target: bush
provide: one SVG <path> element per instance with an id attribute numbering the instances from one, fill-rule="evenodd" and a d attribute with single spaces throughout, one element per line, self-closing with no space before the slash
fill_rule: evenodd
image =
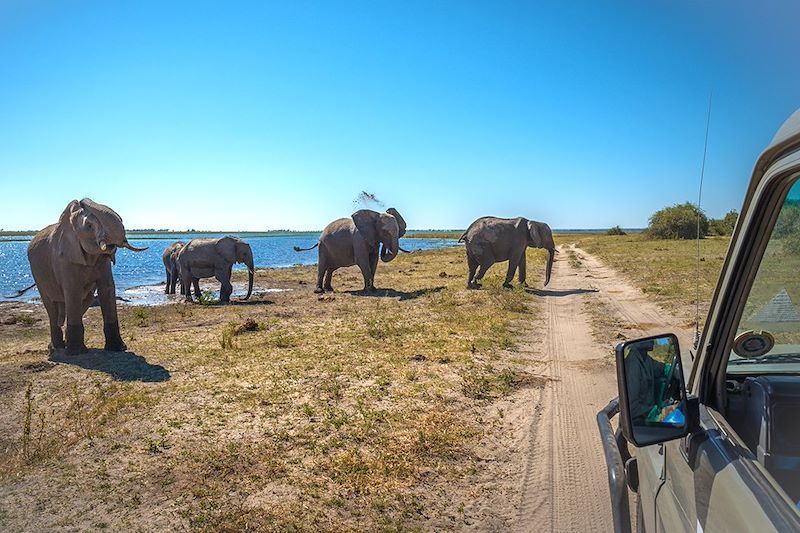
<path id="1" fill-rule="evenodd" d="M 618 225 L 616 225 L 608 230 L 606 233 L 608 235 L 613 235 L 617 236 L 626 235 L 626 232 Z"/>
<path id="2" fill-rule="evenodd" d="M 794 204 L 784 205 L 780 212 L 773 232 L 773 237 L 778 238 L 783 238 L 795 234 L 800 233 L 800 205 Z"/>
<path id="3" fill-rule="evenodd" d="M 700 227 L 700 237 L 708 235 L 709 224 L 708 219 L 703 211 L 690 202 L 660 209 L 650 217 L 647 233 L 651 238 L 664 239 L 693 239 L 697 237 L 698 216 Z"/>
<path id="4" fill-rule="evenodd" d="M 712 219 L 709 223 L 709 234 L 723 236 L 732 234 L 738 217 L 737 211 L 731 210 L 721 219 Z"/>
<path id="5" fill-rule="evenodd" d="M 784 238 L 784 245 L 783 250 L 787 253 L 793 255 L 800 255 L 800 233 L 794 233 Z"/>

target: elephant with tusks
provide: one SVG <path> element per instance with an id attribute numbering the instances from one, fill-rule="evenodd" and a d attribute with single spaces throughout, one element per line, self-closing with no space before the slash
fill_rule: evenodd
<path id="1" fill-rule="evenodd" d="M 398 239 L 406 233 L 406 222 L 395 208 L 389 208 L 383 213 L 367 209 L 358 210 L 348 218 L 337 219 L 329 224 L 323 231 L 317 244 L 305 249 L 294 247 L 295 251 L 307 251 L 318 247 L 318 273 L 315 294 L 333 290 L 331 282 L 333 272 L 342 267 L 357 265 L 361 271 L 364 284 L 364 291 L 374 291 L 374 279 L 379 258 L 384 262 L 392 261 L 401 250 Z"/>
<path id="2" fill-rule="evenodd" d="M 48 314 L 51 338 L 49 351 L 65 348 L 68 355 L 77 355 L 86 351 L 82 318 L 96 298 L 101 308 L 105 341 L 104 349 L 108 351 L 125 351 L 127 347 L 121 338 L 116 305 L 116 290 L 111 266 L 115 261 L 117 248 L 125 248 L 138 252 L 147 250 L 129 245 L 121 217 L 108 207 L 85 198 L 70 202 L 61 214 L 58 222 L 39 231 L 30 241 L 27 252 L 35 284 L 19 292 L 19 296 L 34 286 L 38 286 L 42 301 Z M 66 321 L 66 342 L 62 329 Z"/>

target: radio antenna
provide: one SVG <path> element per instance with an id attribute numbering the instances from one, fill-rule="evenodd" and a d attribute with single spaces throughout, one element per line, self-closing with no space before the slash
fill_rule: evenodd
<path id="1" fill-rule="evenodd" d="M 697 266 L 696 289 L 696 313 L 694 343 L 694 349 L 697 350 L 699 346 L 700 336 L 700 328 L 699 324 L 700 314 L 700 280 L 701 258 L 701 237 L 700 233 L 701 209 L 702 192 L 707 151 L 713 91 L 713 88 L 709 94 L 703 156 L 702 160 L 700 178 L 697 206 Z"/>

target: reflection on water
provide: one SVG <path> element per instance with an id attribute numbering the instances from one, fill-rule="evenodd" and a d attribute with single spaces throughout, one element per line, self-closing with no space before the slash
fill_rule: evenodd
<path id="1" fill-rule="evenodd" d="M 171 301 L 176 297 L 163 294 L 165 275 L 161 254 L 175 240 L 187 242 L 193 238 L 206 237 L 217 237 L 236 234 L 177 234 L 129 235 L 130 242 L 137 247 L 149 247 L 145 252 L 137 253 L 124 249 L 118 250 L 116 264 L 113 268 L 118 296 L 138 304 L 156 304 Z M 317 264 L 317 250 L 295 253 L 293 246 L 307 248 L 314 245 L 319 237 L 319 233 L 288 233 L 284 234 L 253 234 L 241 235 L 252 247 L 256 267 L 284 267 Z M 0 239 L 0 302 L 20 289 L 30 285 L 33 281 L 26 255 L 28 241 Z M 409 239 L 403 238 L 400 246 L 410 251 L 440 248 L 456 245 L 455 239 Z M 218 296 L 219 284 L 213 278 L 201 283 L 201 288 L 211 290 Z M 15 301 L 39 301 L 38 291 L 34 288 Z M 234 285 L 234 299 L 246 295 L 246 286 Z M 254 294 L 265 292 L 263 288 L 253 287 Z M 234 270 L 245 270 L 244 265 L 235 265 Z"/>

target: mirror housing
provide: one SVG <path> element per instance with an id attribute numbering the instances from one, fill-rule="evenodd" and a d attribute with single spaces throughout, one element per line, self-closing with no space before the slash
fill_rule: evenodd
<path id="1" fill-rule="evenodd" d="M 699 425 L 699 406 L 697 400 L 687 396 L 677 336 L 666 334 L 627 341 L 616 346 L 616 363 L 619 397 L 620 426 L 626 440 L 638 447 L 646 446 L 685 437 Z"/>

